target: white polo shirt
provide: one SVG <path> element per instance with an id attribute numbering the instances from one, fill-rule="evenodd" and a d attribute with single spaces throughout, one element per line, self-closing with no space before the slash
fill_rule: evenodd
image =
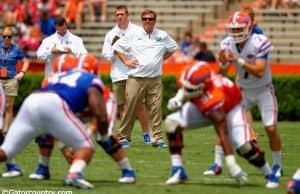
<path id="1" fill-rule="evenodd" d="M 111 71 L 110 73 L 111 79 L 113 83 L 119 81 L 126 80 L 128 77 L 127 73 L 128 69 L 128 67 L 124 64 L 122 62 L 117 55 L 114 54 L 114 51 L 112 47 L 113 46 L 112 44 L 114 37 L 118 36 L 120 38 L 124 36 L 124 35 L 128 33 L 132 33 L 138 28 L 140 28 L 136 25 L 131 23 L 130 22 L 126 30 L 120 29 L 117 24 L 114 28 L 113 28 L 106 34 L 102 50 L 102 56 L 107 60 L 112 61 Z"/>
<path id="2" fill-rule="evenodd" d="M 60 46 L 64 46 L 64 45 L 70 48 L 71 50 L 73 55 L 76 56 L 80 54 L 87 54 L 87 50 L 86 49 L 81 38 L 73 34 L 67 30 L 66 34 L 63 36 L 59 35 L 57 32 L 48 37 L 44 38 L 40 46 L 37 51 L 37 57 L 41 60 L 42 60 L 46 62 L 45 71 L 45 76 L 46 76 L 52 72 L 52 63 L 56 55 L 51 52 L 52 48 L 56 46 L 58 47 Z"/>
<path id="3" fill-rule="evenodd" d="M 113 49 L 119 52 L 130 55 L 129 56 L 138 60 L 138 66 L 135 68 L 129 68 L 128 75 L 136 77 L 142 77 L 151 78 L 156 77 L 162 75 L 162 71 L 163 57 L 166 52 L 174 52 L 178 47 L 176 42 L 169 36 L 167 32 L 158 29 L 154 29 L 151 35 L 147 34 L 141 26 L 132 33 L 128 33 L 113 45 Z"/>

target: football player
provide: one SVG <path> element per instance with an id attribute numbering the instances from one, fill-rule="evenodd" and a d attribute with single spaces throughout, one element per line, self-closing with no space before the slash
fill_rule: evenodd
<path id="1" fill-rule="evenodd" d="M 204 170 L 203 175 L 207 176 L 214 175 L 220 175 L 222 172 L 222 163 L 224 155 L 224 154 L 221 144 L 220 146 L 220 141 L 217 137 L 216 142 L 216 144 L 214 150 L 214 164 L 205 171 Z M 256 21 L 255 19 L 255 15 L 254 10 L 250 4 L 242 4 L 241 10 L 244 12 L 248 13 L 251 19 L 251 25 L 252 25 L 251 29 L 252 29 L 251 33 L 259 34 L 263 34 L 263 30 L 258 26 Z M 251 110 L 248 110 L 247 113 L 247 119 L 250 126 L 252 137 L 253 141 L 256 141 L 256 134 L 254 130 L 253 124 L 253 120 L 251 112 Z M 236 77 L 236 81 L 238 78 L 239 77 Z"/>
<path id="2" fill-rule="evenodd" d="M 292 179 L 288 181 L 287 186 L 287 194 L 300 194 L 300 169 L 299 167 L 293 176 Z"/>
<path id="3" fill-rule="evenodd" d="M 105 151 L 113 157 L 119 164 L 122 170 L 122 176 L 119 180 L 120 183 L 135 183 L 135 175 L 125 154 L 116 138 L 112 134 L 112 127 L 114 118 L 110 116 L 107 118 L 106 111 L 107 105 L 111 105 L 116 103 L 108 102 L 108 96 L 103 93 L 107 91 L 101 81 L 100 83 L 101 94 L 101 98 L 98 99 L 99 96 L 89 94 L 90 90 L 89 87 L 98 89 L 95 85 L 100 81 L 100 80 L 91 74 L 97 75 L 98 67 L 94 57 L 89 55 L 81 56 L 77 65 L 76 70 L 51 75 L 47 80 L 47 85 L 39 90 L 42 91 L 48 91 L 57 90 L 62 97 L 70 107 L 73 107 L 72 112 L 81 112 L 86 111 L 87 106 L 95 119 L 94 122 L 97 129 L 97 143 L 103 147 Z M 73 158 L 70 170 L 70 172 L 65 180 L 67 184 L 73 185 L 82 188 L 93 188 L 93 185 L 92 185 L 83 179 L 81 173 L 76 176 L 71 172 L 73 165 L 75 165 L 75 171 L 80 166 L 73 164 L 77 162 L 77 154 L 75 149 L 71 156 Z M 48 129 L 45 132 L 49 133 L 59 140 L 67 138 L 68 137 L 57 137 L 55 131 L 59 129 L 53 129 L 54 132 L 47 128 L 52 124 L 43 124 L 43 128 Z M 38 174 L 37 172 L 45 172 L 40 163 L 36 174 L 37 175 L 44 176 L 48 179 L 50 175 L 48 170 L 48 174 Z M 100 122 L 98 117 L 101 115 L 106 115 L 106 123 Z M 63 61 L 69 57 L 67 56 L 60 56 L 59 61 Z M 70 142 L 62 141 L 68 145 L 72 145 Z M 104 129 L 99 128 L 99 125 L 106 128 Z M 87 78 L 90 76 L 95 77 L 93 79 Z M 96 63 L 94 63 L 87 59 L 91 59 Z M 55 126 L 60 129 L 63 126 Z M 80 124 L 75 123 L 76 127 Z M 90 101 L 95 101 L 95 103 L 91 103 Z M 103 103 L 98 102 L 100 99 Z M 102 104 L 106 102 L 106 106 Z M 73 68 L 76 66 L 69 66 Z M 86 130 L 85 133 L 89 134 Z M 87 58 L 81 60 L 81 58 Z M 69 70 L 67 67 L 65 70 Z M 85 76 L 86 73 L 89 76 Z M 82 92 L 88 92 L 86 94 Z M 111 100 L 114 100 L 113 96 Z M 112 110 L 111 112 L 116 112 Z M 106 112 L 101 113 L 102 111 Z"/>
<path id="4" fill-rule="evenodd" d="M 272 168 L 273 172 L 277 177 L 282 176 L 281 153 L 281 140 L 277 128 L 277 120 L 278 110 L 277 101 L 273 84 L 272 83 L 272 78 L 268 56 L 272 46 L 271 42 L 262 34 L 252 33 L 252 23 L 249 15 L 244 12 L 235 12 L 229 16 L 226 27 L 229 36 L 222 40 L 220 45 L 219 60 L 221 64 L 221 71 L 223 74 L 227 74 L 228 68 L 232 64 L 237 68 L 237 83 L 241 89 L 243 96 L 243 103 L 248 111 L 252 106 L 257 105 L 259 109 L 265 129 L 269 139 L 269 145 L 272 152 L 273 160 L 273 164 Z"/>
<path id="5" fill-rule="evenodd" d="M 183 130 L 186 128 L 197 128 L 212 122 L 221 141 L 221 144 L 225 153 L 225 160 L 231 176 L 235 178 L 238 184 L 242 184 L 247 180 L 247 176 L 236 162 L 234 157 L 233 148 L 243 157 L 256 167 L 259 168 L 266 178 L 267 182 L 265 187 L 270 188 L 275 188 L 279 186 L 278 178 L 273 174 L 271 169 L 264 156 L 264 152 L 251 139 L 250 129 L 246 117 L 246 112 L 242 104 L 242 95 L 240 89 L 230 80 L 220 75 L 214 73 L 209 65 L 203 62 L 200 62 L 193 65 L 186 67 L 181 74 L 179 82 L 181 87 L 175 97 L 171 98 L 168 103 L 168 108 L 172 110 L 183 106 L 180 110 L 167 116 L 166 120 L 167 134 L 171 156 L 172 170 L 171 175 L 166 184 L 176 184 L 183 183 L 188 179 L 183 166 L 182 151 L 184 146 L 183 141 Z M 185 99 L 189 100 L 182 106 L 182 104 Z"/>

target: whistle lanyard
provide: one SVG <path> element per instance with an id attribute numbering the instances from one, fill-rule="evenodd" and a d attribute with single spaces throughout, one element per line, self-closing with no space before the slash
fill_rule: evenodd
<path id="1" fill-rule="evenodd" d="M 11 52 L 11 47 L 8 49 L 4 49 L 2 46 L 1 51 L 1 59 L 2 57 L 1 63 L 2 68 L 5 64 L 10 52 Z"/>

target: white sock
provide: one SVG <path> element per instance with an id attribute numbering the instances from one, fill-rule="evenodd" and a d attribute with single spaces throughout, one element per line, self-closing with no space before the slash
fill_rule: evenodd
<path id="1" fill-rule="evenodd" d="M 39 163 L 45 165 L 43 166 L 48 166 L 49 165 L 50 157 L 41 155 L 39 155 Z"/>
<path id="2" fill-rule="evenodd" d="M 214 164 L 215 162 L 218 166 L 222 166 L 222 162 L 224 157 L 224 153 L 223 149 L 221 145 L 215 145 L 215 157 Z"/>
<path id="3" fill-rule="evenodd" d="M 181 155 L 177 154 L 173 154 L 172 156 L 171 154 L 171 160 L 172 166 L 183 166 L 183 160 Z"/>
<path id="4" fill-rule="evenodd" d="M 265 165 L 259 168 L 264 175 L 265 176 L 271 174 L 272 172 L 270 165 L 266 162 Z"/>
<path id="5" fill-rule="evenodd" d="M 132 170 L 132 168 L 129 161 L 127 157 L 117 162 L 119 166 L 121 169 L 125 169 Z"/>
<path id="6" fill-rule="evenodd" d="M 281 167 L 281 156 L 282 152 L 280 151 L 272 151 L 273 161 L 273 165 L 276 164 L 280 165 Z"/>
<path id="7" fill-rule="evenodd" d="M 81 172 L 79 173 L 83 172 L 87 165 L 87 163 L 83 160 L 75 160 L 72 164 L 69 170 L 69 173 L 77 173 Z"/>
<path id="8" fill-rule="evenodd" d="M 16 162 L 14 158 L 10 158 L 12 159 L 7 159 L 6 162 L 8 164 L 16 164 Z"/>

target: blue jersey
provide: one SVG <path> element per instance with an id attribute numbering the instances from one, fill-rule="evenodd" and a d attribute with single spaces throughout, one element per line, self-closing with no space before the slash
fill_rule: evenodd
<path id="1" fill-rule="evenodd" d="M 81 112 L 87 107 L 88 103 L 88 89 L 92 87 L 97 88 L 102 94 L 104 85 L 102 81 L 97 77 L 89 73 L 78 70 L 72 70 L 66 72 L 55 74 L 48 78 L 48 85 L 40 89 L 40 91 L 52 91 L 56 93 L 63 99 L 64 99 L 70 108 L 74 113 Z"/>

